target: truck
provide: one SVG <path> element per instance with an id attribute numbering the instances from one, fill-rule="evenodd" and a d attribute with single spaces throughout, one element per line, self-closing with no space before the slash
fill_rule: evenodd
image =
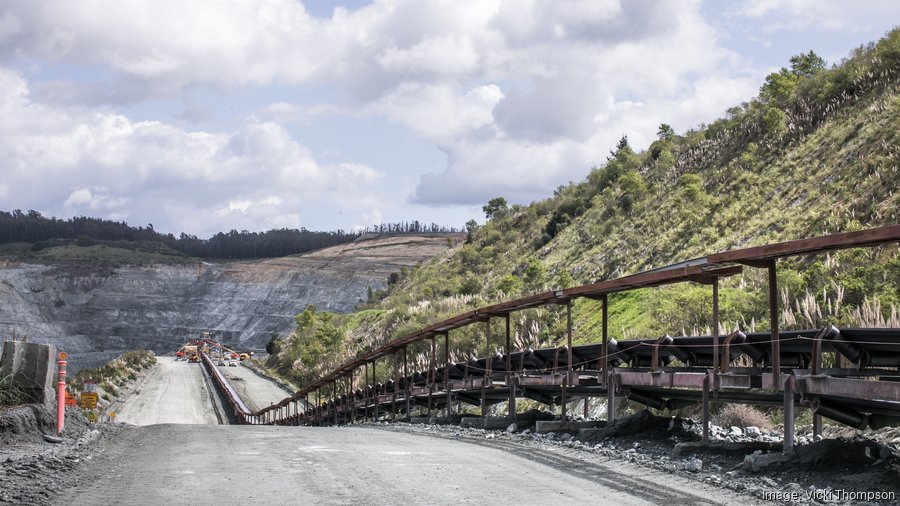
<path id="1" fill-rule="evenodd" d="M 183 348 L 184 353 L 187 358 L 188 362 L 192 363 L 196 363 L 200 362 L 200 358 L 198 348 L 196 345 L 185 345 Z"/>

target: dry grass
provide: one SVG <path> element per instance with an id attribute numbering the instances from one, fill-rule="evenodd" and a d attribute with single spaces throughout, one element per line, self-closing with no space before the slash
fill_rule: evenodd
<path id="1" fill-rule="evenodd" d="M 0 406 L 18 405 L 26 401 L 25 391 L 18 385 L 16 383 L 12 375 L 8 375 L 4 376 L 0 376 Z"/>
<path id="2" fill-rule="evenodd" d="M 862 305 L 848 310 L 844 303 L 844 288 L 836 283 L 832 282 L 831 291 L 823 289 L 820 303 L 816 295 L 808 292 L 794 300 L 792 305 L 790 295 L 786 289 L 781 289 L 782 309 L 781 320 L 785 328 L 819 328 L 829 323 L 838 321 L 854 327 L 871 328 L 893 328 L 900 327 L 900 310 L 895 304 L 891 304 L 890 308 L 882 308 L 881 302 L 876 298 L 865 298 Z"/>
<path id="3" fill-rule="evenodd" d="M 771 430 L 772 426 L 765 413 L 752 406 L 739 404 L 725 404 L 722 409 L 715 417 L 718 425 L 725 427 L 735 426 L 742 428 L 753 426 L 760 428 L 762 430 Z"/>

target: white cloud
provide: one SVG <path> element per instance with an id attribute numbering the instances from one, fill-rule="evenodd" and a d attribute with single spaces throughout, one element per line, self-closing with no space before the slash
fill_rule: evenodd
<path id="1" fill-rule="evenodd" d="M 352 112 L 333 104 L 327 103 L 299 104 L 294 104 L 283 101 L 278 101 L 270 104 L 263 109 L 265 116 L 281 124 L 288 124 L 309 125 L 324 118 L 330 117 L 351 115 Z"/>
<path id="2" fill-rule="evenodd" d="M 837 0 L 746 0 L 735 7 L 734 14 L 748 18 L 764 21 L 763 30 L 768 32 L 798 30 L 813 27 L 830 30 L 855 31 L 860 32 L 870 30 L 873 24 L 885 19 L 897 20 L 900 13 L 900 3 L 896 2 L 875 0 L 860 0 L 852 2 Z"/>
<path id="3" fill-rule="evenodd" d="M 351 230 L 358 231 L 364 230 L 365 228 L 370 227 L 377 226 L 385 222 L 384 221 L 381 211 L 378 209 L 373 209 L 362 213 L 362 223 L 354 224 L 351 228 Z"/>
<path id="4" fill-rule="evenodd" d="M 620 135 L 627 135 L 636 149 L 648 145 L 661 121 L 682 130 L 716 118 L 728 107 L 748 99 L 756 92 L 764 71 L 746 67 L 747 59 L 725 48 L 714 25 L 702 14 L 700 1 L 627 0 L 515 1 L 380 0 L 352 11 L 337 7 L 330 18 L 315 18 L 296 0 L 95 1 L 89 2 L 11 0 L 0 9 L 0 58 L 29 68 L 30 84 L 17 72 L 0 69 L 0 116 L 14 120 L 0 122 L 0 160 L 11 187 L 42 195 L 57 206 L 88 206 L 98 198 L 129 198 L 129 211 L 163 212 L 174 221 L 209 229 L 228 220 L 253 228 L 252 223 L 288 223 L 310 218 L 317 201 L 361 214 L 396 211 L 405 196 L 422 205 L 479 203 L 498 194 L 519 202 L 545 197 L 557 185 L 579 178 L 603 160 Z M 762 0 L 719 8 L 755 37 L 799 25 L 858 30 L 868 26 L 867 17 L 898 18 L 898 2 L 818 0 Z M 386 167 L 407 154 L 377 152 L 375 131 L 387 122 L 404 126 L 408 134 L 446 154 L 446 167 L 409 168 L 399 177 Z M 339 132 L 345 124 L 354 144 L 314 146 L 322 119 Z M 340 154 L 324 165 L 312 152 L 349 153 L 358 145 L 380 165 L 349 162 Z M 151 109 L 167 100 L 179 104 L 182 113 L 162 113 Z M 388 198 L 378 187 L 410 192 Z M 45 191 L 36 181 L 38 176 L 52 183 Z"/>
<path id="5" fill-rule="evenodd" d="M 696 99 L 697 89 L 683 84 L 685 80 L 723 65 L 731 55 L 717 46 L 714 30 L 700 17 L 698 2 L 606 1 L 510 3 L 498 0 L 473 2 L 413 1 L 381 1 L 353 12 L 337 9 L 331 19 L 315 19 L 293 1 L 232 0 L 227 2 L 178 4 L 157 1 L 150 7 L 130 3 L 96 4 L 76 8 L 63 2 L 47 16 L 37 16 L 30 3 L 16 3 L 15 15 L 29 19 L 17 40 L 22 53 L 45 59 L 107 65 L 123 79 L 108 90 L 83 92 L 114 101 L 130 98 L 132 93 L 173 94 L 190 85 L 204 83 L 225 89 L 243 85 L 337 85 L 346 104 L 273 102 L 260 113 L 268 120 L 248 123 L 232 134 L 190 133 L 162 122 L 131 123 L 120 118 L 97 119 L 99 133 L 85 133 L 81 151 L 72 149 L 71 156 L 87 156 L 106 165 L 123 164 L 130 152 L 141 151 L 139 169 L 145 182 L 159 177 L 222 184 L 244 177 L 259 177 L 272 169 L 285 188 L 300 180 L 334 189 L 336 184 L 369 184 L 378 178 L 371 170 L 343 164 L 323 168 L 275 121 L 309 125 L 326 116 L 361 115 L 385 117 L 407 126 L 415 135 L 447 152 L 449 164 L 443 174 L 426 176 L 414 194 L 418 202 L 454 202 L 453 198 L 436 195 L 439 188 L 469 203 L 493 184 L 495 193 L 514 193 L 525 199 L 540 197 L 557 184 L 580 177 L 590 164 L 600 163 L 610 146 L 595 144 L 598 139 L 616 139 L 633 127 L 668 120 L 662 112 Z M 40 91 L 64 103 L 86 100 L 70 82 Z M 623 116 L 623 107 L 637 99 L 663 107 L 636 119 Z M 708 119 L 705 111 L 698 111 L 684 121 Z M 345 206 L 359 202 L 336 193 Z M 372 203 L 380 199 L 370 194 L 361 200 Z"/>
<path id="6" fill-rule="evenodd" d="M 449 85 L 433 85 L 407 84 L 372 105 L 370 111 L 400 121 L 428 141 L 442 147 L 450 146 L 457 140 L 493 122 L 492 111 L 498 102 L 503 98 L 503 93 L 497 85 L 479 86 L 468 90 L 461 94 Z"/>
<path id="7" fill-rule="evenodd" d="M 22 29 L 22 23 L 17 17 L 9 13 L 4 13 L 0 18 L 0 43 L 18 34 Z"/>
<path id="8" fill-rule="evenodd" d="M 4 185 L 17 188 L 17 194 L 3 201 L 13 207 L 34 208 L 69 215 L 88 211 L 101 216 L 152 216 L 157 228 L 180 231 L 188 215 L 206 218 L 197 230 L 209 232 L 231 228 L 239 223 L 251 230 L 275 226 L 301 226 L 299 210 L 313 202 L 333 202 L 355 209 L 375 200 L 369 187 L 381 174 L 366 165 L 351 163 L 323 166 L 281 126 L 268 122 L 249 122 L 235 131 L 222 133 L 186 131 L 174 125 L 156 121 L 133 121 L 115 113 L 70 111 L 30 101 L 27 82 L 14 72 L 0 69 L 0 110 L 6 120 L 0 126 L 0 160 Z M 243 215 L 234 224 L 232 217 Z"/>
<path id="9" fill-rule="evenodd" d="M 88 209 L 92 211 L 103 210 L 108 210 L 120 208 L 127 203 L 127 199 L 123 198 L 113 198 L 108 195 L 108 189 L 103 187 L 95 187 L 91 188 L 76 188 L 63 203 L 66 208 L 77 209 Z"/>

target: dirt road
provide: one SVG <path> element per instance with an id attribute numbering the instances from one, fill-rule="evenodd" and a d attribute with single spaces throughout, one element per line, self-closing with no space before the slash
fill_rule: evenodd
<path id="1" fill-rule="evenodd" d="M 149 374 L 139 389 L 128 399 L 124 402 L 117 415 L 117 421 L 137 425 L 147 425 L 168 423 L 177 424 L 219 424 L 210 399 L 210 392 L 203 376 L 202 365 L 184 362 L 176 362 L 173 357 L 157 356 L 158 364 Z"/>
<path id="2" fill-rule="evenodd" d="M 285 390 L 270 380 L 261 377 L 241 363 L 237 367 L 223 366 L 218 368 L 252 410 L 258 410 L 279 402 L 293 393 Z"/>
<path id="3" fill-rule="evenodd" d="M 82 469 L 76 485 L 53 503 L 62 505 L 137 504 L 445 504 L 474 503 L 501 504 L 749 504 L 757 502 L 725 491 L 641 468 L 627 468 L 618 463 L 574 473 L 495 448 L 488 448 L 456 441 L 360 427 L 338 428 L 170 425 L 159 425 L 129 429 L 89 466 Z"/>

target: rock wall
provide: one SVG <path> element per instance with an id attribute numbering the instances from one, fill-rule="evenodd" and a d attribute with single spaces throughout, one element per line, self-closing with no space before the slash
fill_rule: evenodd
<path id="1" fill-rule="evenodd" d="M 35 265 L 8 263 L 0 267 L 0 338 L 25 335 L 29 341 L 53 344 L 69 354 L 72 370 L 99 365 L 128 349 L 147 348 L 159 353 L 174 351 L 187 339 L 209 330 L 226 344 L 240 348 L 263 348 L 272 336 L 287 333 L 293 328 L 295 315 L 311 304 L 322 310 L 347 313 L 367 297 L 367 291 L 385 288 L 389 274 L 414 265 L 447 249 L 447 237 L 406 238 L 380 239 L 331 248 L 308 255 L 261 261 L 218 264 L 205 263 L 189 266 L 160 266 L 93 269 L 82 265 Z"/>

